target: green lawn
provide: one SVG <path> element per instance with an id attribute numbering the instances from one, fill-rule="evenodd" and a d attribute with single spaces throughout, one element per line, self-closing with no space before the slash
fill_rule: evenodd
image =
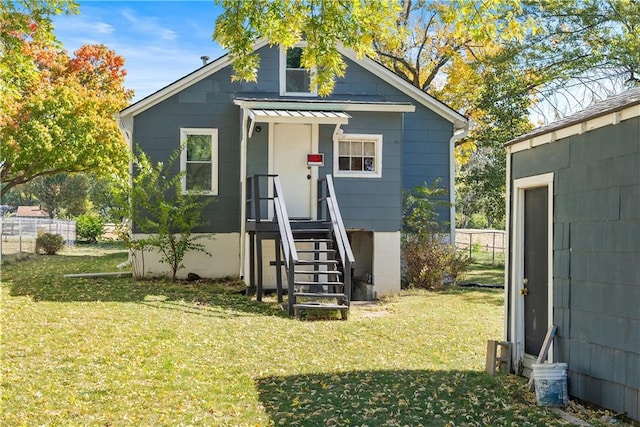
<path id="1" fill-rule="evenodd" d="M 492 253 L 479 250 L 472 252 L 472 260 L 467 271 L 462 276 L 458 281 L 462 283 L 477 283 L 487 285 L 500 285 L 504 284 L 504 255 L 500 254 L 492 255 Z"/>
<path id="2" fill-rule="evenodd" d="M 352 308 L 349 321 L 303 321 L 287 318 L 273 299 L 260 303 L 237 293 L 237 284 L 179 283 L 125 279 L 63 279 L 63 273 L 114 271 L 116 265 L 126 259 L 125 252 L 104 251 L 88 255 L 76 252 L 55 256 L 42 256 L 6 263 L 2 269 L 2 395 L 0 424 L 8 426 L 56 425 L 208 425 L 392 426 L 447 425 L 562 425 L 549 411 L 532 405 L 532 393 L 525 393 L 522 379 L 502 376 L 491 377 L 483 373 L 487 339 L 501 338 L 503 327 L 503 295 L 501 290 L 457 290 L 435 293 L 413 291 L 386 300 L 376 306 Z"/>

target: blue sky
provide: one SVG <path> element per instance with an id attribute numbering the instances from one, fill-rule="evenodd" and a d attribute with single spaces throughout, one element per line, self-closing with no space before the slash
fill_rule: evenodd
<path id="1" fill-rule="evenodd" d="M 216 17 L 221 12 L 212 0 L 190 1 L 111 1 L 80 1 L 80 15 L 54 17 L 55 34 L 70 54 L 84 44 L 102 43 L 126 59 L 125 67 L 128 73 L 125 82 L 126 87 L 135 91 L 135 102 L 202 66 L 200 56 L 207 55 L 213 60 L 225 53 L 220 46 L 211 39 Z"/>

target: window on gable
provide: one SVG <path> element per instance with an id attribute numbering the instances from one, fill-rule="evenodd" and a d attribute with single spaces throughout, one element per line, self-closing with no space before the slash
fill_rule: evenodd
<path id="1" fill-rule="evenodd" d="M 382 177 L 382 135 L 366 135 L 344 134 L 337 136 L 334 142 L 334 176 L 341 177 Z"/>
<path id="2" fill-rule="evenodd" d="M 302 66 L 302 58 L 304 43 L 295 47 L 287 49 L 281 49 L 281 56 L 280 91 L 281 95 L 315 96 L 316 92 L 311 83 L 311 72 Z"/>
<path id="3" fill-rule="evenodd" d="M 217 157 L 218 153 L 218 138 L 217 129 L 191 128 L 181 128 L 181 142 L 182 146 L 181 159 L 181 172 L 185 172 L 182 178 L 182 189 L 183 193 L 195 193 L 213 195 L 218 194 L 218 161 Z"/>

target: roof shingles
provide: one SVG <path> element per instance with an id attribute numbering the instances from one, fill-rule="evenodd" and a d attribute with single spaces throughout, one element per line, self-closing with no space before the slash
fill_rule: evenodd
<path id="1" fill-rule="evenodd" d="M 512 145 L 531 138 L 549 133 L 605 115 L 611 113 L 639 104 L 640 104 L 640 87 L 637 87 L 606 99 L 595 104 L 581 111 L 549 124 L 538 128 L 528 133 L 509 141 L 506 146 Z"/>

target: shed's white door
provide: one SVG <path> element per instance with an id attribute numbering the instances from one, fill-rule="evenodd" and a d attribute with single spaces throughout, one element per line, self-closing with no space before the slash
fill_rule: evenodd
<path id="1" fill-rule="evenodd" d="M 312 187 L 311 172 L 306 163 L 308 153 L 312 153 L 312 124 L 282 124 L 274 123 L 272 161 L 273 168 L 272 173 L 279 175 L 286 202 L 287 211 L 291 218 L 312 218 Z"/>
<path id="2" fill-rule="evenodd" d="M 511 292 L 512 332 L 510 339 L 516 344 L 513 360 L 517 367 L 522 362 L 526 374 L 536 360 L 549 326 L 553 324 L 553 193 L 553 173 L 514 179 L 513 230 L 514 234 L 510 264 L 512 288 Z M 549 350 L 547 360 L 553 361 L 553 344 Z"/>

